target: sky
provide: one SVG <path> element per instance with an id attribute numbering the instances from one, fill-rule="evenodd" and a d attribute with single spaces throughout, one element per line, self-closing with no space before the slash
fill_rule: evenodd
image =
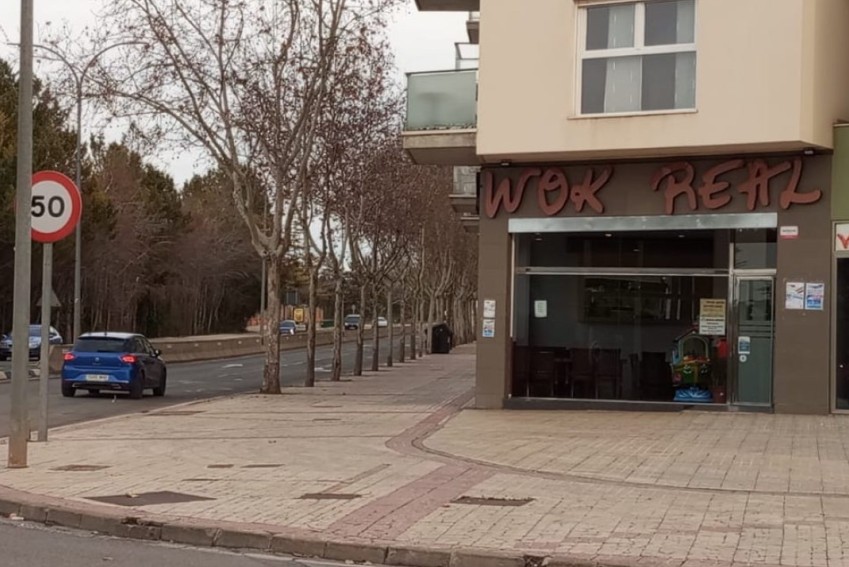
<path id="1" fill-rule="evenodd" d="M 389 32 L 399 76 L 399 82 L 404 83 L 404 73 L 420 71 L 445 70 L 454 68 L 455 42 L 467 41 L 465 24 L 467 15 L 463 13 L 440 13 L 418 12 L 414 0 L 406 0 L 405 5 L 395 18 Z M 34 0 L 35 22 L 35 41 L 39 42 L 39 31 L 51 22 L 55 27 L 66 23 L 73 29 L 79 29 L 95 23 L 94 12 L 104 0 Z M 0 43 L 19 42 L 20 4 L 19 0 L 0 0 Z M 165 167 L 178 183 L 185 181 L 198 169 L 195 158 L 183 154 L 159 156 L 156 164 Z M 8 57 L 11 53 L 3 50 L 1 56 Z M 84 135 L 88 136 L 92 132 L 84 131 Z"/>

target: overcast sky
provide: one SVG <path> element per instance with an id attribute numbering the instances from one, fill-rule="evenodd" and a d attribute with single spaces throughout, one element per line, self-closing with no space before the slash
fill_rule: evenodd
<path id="1" fill-rule="evenodd" d="M 465 29 L 466 14 L 417 12 L 414 0 L 406 0 L 406 4 L 396 17 L 390 31 L 390 38 L 394 49 L 396 65 L 399 70 L 399 81 L 403 80 L 403 72 L 450 69 L 454 67 L 454 42 L 468 41 Z M 38 41 L 38 30 L 43 28 L 49 21 L 58 26 L 65 21 L 76 30 L 95 23 L 94 12 L 104 0 L 35 0 L 36 41 Z M 0 41 L 19 42 L 20 0 L 0 0 Z M 186 180 L 195 170 L 194 160 L 186 158 L 176 159 L 163 156 L 164 164 L 179 183 Z"/>

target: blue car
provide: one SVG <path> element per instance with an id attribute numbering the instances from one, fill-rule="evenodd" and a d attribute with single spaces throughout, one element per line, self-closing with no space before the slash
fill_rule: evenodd
<path id="1" fill-rule="evenodd" d="M 41 324 L 30 325 L 28 331 L 28 342 L 29 358 L 34 359 L 40 359 L 41 339 Z M 8 360 L 12 355 L 12 339 L 11 335 L 3 335 L 0 339 L 0 361 Z M 50 326 L 49 333 L 49 345 L 60 345 L 64 342 L 58 331 L 54 328 Z"/>
<path id="2" fill-rule="evenodd" d="M 145 389 L 152 389 L 154 396 L 165 396 L 167 373 L 166 364 L 161 358 L 161 352 L 153 347 L 145 337 L 140 334 L 105 332 L 103 333 L 88 333 L 81 335 L 71 350 L 65 354 L 61 375 L 62 394 L 66 397 L 73 397 L 78 390 L 85 390 L 94 394 L 104 391 L 121 391 L 128 392 L 130 398 L 141 399 Z"/>

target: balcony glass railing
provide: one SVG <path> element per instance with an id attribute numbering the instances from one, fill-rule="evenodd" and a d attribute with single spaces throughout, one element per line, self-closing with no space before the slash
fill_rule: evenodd
<path id="1" fill-rule="evenodd" d="M 461 129 L 476 128 L 477 94 L 477 70 L 456 70 L 455 71 L 410 73 L 407 77 L 407 113 L 405 127 L 406 131 Z"/>
<path id="2" fill-rule="evenodd" d="M 479 21 L 480 19 L 480 12 L 478 11 L 470 11 L 468 14 L 468 20 L 471 21 Z"/>
<path id="3" fill-rule="evenodd" d="M 477 197 L 477 175 L 479 171 L 479 167 L 471 166 L 458 166 L 454 168 L 454 185 L 453 196 L 470 197 Z"/>

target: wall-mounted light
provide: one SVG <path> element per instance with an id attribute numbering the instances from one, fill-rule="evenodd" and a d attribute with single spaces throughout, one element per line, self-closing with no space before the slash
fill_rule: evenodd
<path id="1" fill-rule="evenodd" d="M 812 148 L 807 148 L 803 150 L 803 154 L 806 156 L 811 156 L 815 155 L 815 150 Z"/>
<path id="2" fill-rule="evenodd" d="M 506 160 L 499 163 L 503 167 L 510 167 L 512 164 L 512 162 Z"/>

